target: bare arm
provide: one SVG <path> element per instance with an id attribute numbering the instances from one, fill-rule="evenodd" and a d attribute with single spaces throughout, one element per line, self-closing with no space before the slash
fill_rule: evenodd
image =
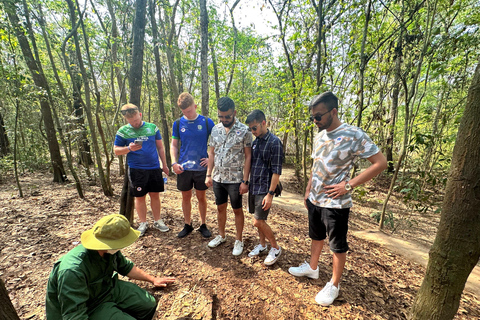
<path id="1" fill-rule="evenodd" d="M 171 277 L 162 277 L 164 278 L 155 277 L 151 275 L 139 268 L 135 266 L 134 266 L 130 272 L 126 275 L 130 278 L 136 280 L 146 281 L 152 283 L 154 286 L 159 287 L 165 287 L 169 284 L 175 282 L 175 278 Z"/>
<path id="2" fill-rule="evenodd" d="M 245 159 L 243 170 L 243 180 L 246 181 L 249 179 L 251 166 L 251 147 L 244 147 Z M 244 194 L 248 192 L 249 186 L 243 183 L 240 186 L 240 194 Z"/>
<path id="3" fill-rule="evenodd" d="M 156 140 L 156 144 L 157 150 L 161 160 L 162 164 L 162 168 L 164 173 L 168 175 L 169 173 L 169 169 L 166 160 L 165 152 L 162 140 Z"/>
<path id="4" fill-rule="evenodd" d="M 273 200 L 273 198 L 274 196 L 268 193 L 267 194 L 262 201 L 262 208 L 263 210 L 267 210 L 271 207 Z M 280 175 L 276 173 L 273 173 L 270 185 L 270 187 L 269 191 L 275 191 L 275 190 L 280 178 Z"/>
<path id="5" fill-rule="evenodd" d="M 208 152 L 208 165 L 206 177 L 205 184 L 209 187 L 213 186 L 213 181 L 211 176 L 213 171 L 214 166 L 215 150 L 214 152 L 215 148 L 213 147 L 209 147 Z"/>
<path id="6" fill-rule="evenodd" d="M 132 151 L 137 151 L 141 149 L 142 147 L 142 145 L 138 145 L 133 143 L 131 143 L 127 146 L 114 146 L 114 153 L 117 155 L 123 155 L 127 154 Z"/>
<path id="7" fill-rule="evenodd" d="M 378 153 L 366 159 L 371 162 L 371 165 L 360 174 L 348 182 L 353 187 L 363 184 L 379 174 L 387 168 L 387 161 L 384 155 L 379 151 Z M 328 191 L 324 192 L 330 197 L 336 198 L 349 192 L 345 189 L 346 181 L 342 181 L 341 183 L 334 185 L 324 187 Z"/>
<path id="8" fill-rule="evenodd" d="M 171 146 L 170 151 L 171 149 L 171 154 L 173 163 L 172 168 L 173 170 L 177 175 L 182 173 L 183 171 L 182 167 L 177 163 L 178 161 L 179 149 L 178 147 L 179 143 L 179 139 L 172 139 Z"/>

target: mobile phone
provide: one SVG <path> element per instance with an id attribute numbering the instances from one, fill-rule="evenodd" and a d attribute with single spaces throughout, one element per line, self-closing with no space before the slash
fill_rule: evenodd
<path id="1" fill-rule="evenodd" d="M 142 145 L 143 144 L 143 140 L 136 140 L 135 139 L 134 144 L 138 145 Z"/>

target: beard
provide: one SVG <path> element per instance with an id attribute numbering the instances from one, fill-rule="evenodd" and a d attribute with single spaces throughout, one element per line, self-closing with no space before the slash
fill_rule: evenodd
<path id="1" fill-rule="evenodd" d="M 227 128 L 230 128 L 233 124 L 235 120 L 235 118 L 234 118 L 229 122 L 222 122 L 223 126 Z"/>
<path id="2" fill-rule="evenodd" d="M 321 131 L 327 129 L 330 127 L 333 121 L 333 118 L 330 116 L 327 121 L 323 124 L 321 125 L 317 124 L 317 126 L 320 132 Z"/>

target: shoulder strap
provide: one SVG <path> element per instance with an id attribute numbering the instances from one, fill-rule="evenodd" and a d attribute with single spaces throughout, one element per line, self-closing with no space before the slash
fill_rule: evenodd
<path id="1" fill-rule="evenodd" d="M 174 124 L 176 124 L 175 131 L 174 129 L 175 133 L 175 136 L 179 139 L 180 139 L 179 132 L 179 123 L 181 118 L 177 118 L 179 119 L 175 120 Z"/>

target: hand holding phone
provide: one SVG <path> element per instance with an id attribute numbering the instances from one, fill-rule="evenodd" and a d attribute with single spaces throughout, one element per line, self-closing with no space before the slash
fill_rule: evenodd
<path id="1" fill-rule="evenodd" d="M 142 146 L 141 145 L 143 144 L 143 140 L 138 140 L 138 139 L 134 141 L 134 144 Z"/>

